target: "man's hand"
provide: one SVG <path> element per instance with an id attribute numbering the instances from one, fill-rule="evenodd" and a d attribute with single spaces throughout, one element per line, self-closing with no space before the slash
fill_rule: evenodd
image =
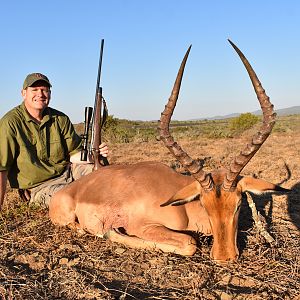
<path id="1" fill-rule="evenodd" d="M 80 151 L 74 154 L 70 157 L 70 162 L 72 163 L 81 164 L 94 163 L 93 156 L 90 154 L 88 154 L 87 161 L 81 161 L 81 155 Z M 99 147 L 100 155 L 104 156 L 102 157 L 107 157 L 109 154 L 109 149 L 106 143 L 102 143 Z"/>
<path id="2" fill-rule="evenodd" d="M 108 157 L 109 153 L 109 149 L 106 143 L 102 143 L 99 147 L 100 153 L 100 155 L 104 157 Z"/>

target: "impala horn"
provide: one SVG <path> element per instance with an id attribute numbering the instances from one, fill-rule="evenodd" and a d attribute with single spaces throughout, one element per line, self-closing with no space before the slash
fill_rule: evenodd
<path id="1" fill-rule="evenodd" d="M 256 74 L 248 61 L 241 51 L 237 47 L 235 44 L 228 40 L 232 46 L 239 56 L 245 67 L 248 73 L 250 78 L 261 107 L 263 114 L 263 123 L 260 128 L 258 132 L 253 136 L 251 141 L 233 160 L 230 165 L 229 169 L 226 174 L 224 180 L 223 185 L 223 189 L 227 191 L 231 190 L 231 188 L 235 188 L 236 184 L 236 180 L 241 171 L 260 148 L 270 134 L 275 123 L 276 115 L 273 109 L 273 105 L 270 101 L 263 88 Z"/>
<path id="2" fill-rule="evenodd" d="M 208 191 L 213 188 L 213 183 L 211 177 L 203 171 L 203 165 L 201 165 L 191 158 L 174 140 L 169 131 L 169 126 L 172 115 L 177 102 L 184 70 L 186 63 L 191 47 L 190 45 L 183 59 L 177 75 L 171 95 L 166 105 L 164 110 L 161 114 L 160 122 L 159 127 L 160 133 L 160 137 L 163 142 L 173 156 L 182 164 L 185 169 L 189 171 L 194 178 L 198 181 L 204 190 Z"/>

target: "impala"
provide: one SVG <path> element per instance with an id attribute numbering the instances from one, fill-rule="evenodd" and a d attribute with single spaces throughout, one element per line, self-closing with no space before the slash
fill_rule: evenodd
<path id="1" fill-rule="evenodd" d="M 263 123 L 260 129 L 252 138 L 250 142 L 231 163 L 229 169 L 219 169 L 208 173 L 203 170 L 203 166 L 191 158 L 174 140 L 169 132 L 169 125 L 178 97 L 185 66 L 191 46 L 187 51 L 179 69 L 171 95 L 160 118 L 160 135 L 165 145 L 174 156 L 189 172 L 191 176 L 182 175 L 162 163 L 156 162 L 143 162 L 130 165 L 113 165 L 102 168 L 78 180 L 56 193 L 50 203 L 49 214 L 53 223 L 59 225 L 68 225 L 134 248 L 159 249 L 165 252 L 171 252 L 183 255 L 193 255 L 196 250 L 196 240 L 186 232 L 194 231 L 213 236 L 213 245 L 211 251 L 211 258 L 220 262 L 237 259 L 239 252 L 237 246 L 237 231 L 242 193 L 248 191 L 255 193 L 261 193 L 269 191 L 286 191 L 285 189 L 261 179 L 239 176 L 242 170 L 268 137 L 274 125 L 276 116 L 271 103 L 251 66 L 240 50 L 230 41 L 229 41 L 240 57 L 250 77 L 259 101 L 263 114 Z"/>

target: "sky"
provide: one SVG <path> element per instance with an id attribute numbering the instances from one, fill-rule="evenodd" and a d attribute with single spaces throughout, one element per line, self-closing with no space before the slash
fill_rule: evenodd
<path id="1" fill-rule="evenodd" d="M 193 45 L 186 67 L 178 103 L 172 119 L 177 120 L 185 120 L 210 117 L 235 113 L 251 112 L 260 108 L 247 74 L 241 62 L 227 40 L 229 38 L 241 49 L 252 65 L 276 109 L 300 105 L 299 89 L 300 91 L 300 0 L 278 0 L 218 0 L 205 1 L 199 0 L 113 0 L 108 1 L 94 0 L 71 0 L 31 1 L 15 0 L 2 2 L 0 10 L 0 118 L 8 111 L 22 102 L 20 91 L 26 75 L 33 72 L 41 72 L 48 76 L 52 84 L 52 97 L 50 106 L 60 110 L 67 114 L 73 123 L 84 122 L 84 106 L 94 106 L 94 101 L 101 39 L 105 40 L 102 66 L 101 83 L 110 114 L 117 118 L 133 120 L 158 120 L 170 93 L 181 61 L 189 45 Z"/>

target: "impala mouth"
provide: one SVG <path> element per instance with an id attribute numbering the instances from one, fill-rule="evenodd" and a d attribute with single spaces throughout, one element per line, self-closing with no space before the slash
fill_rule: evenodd
<path id="1" fill-rule="evenodd" d="M 229 258 L 225 260 L 220 259 L 216 259 L 212 258 L 213 261 L 217 264 L 223 266 L 228 265 L 234 263 L 238 260 L 239 255 L 235 255 L 237 256 L 233 258 Z"/>

